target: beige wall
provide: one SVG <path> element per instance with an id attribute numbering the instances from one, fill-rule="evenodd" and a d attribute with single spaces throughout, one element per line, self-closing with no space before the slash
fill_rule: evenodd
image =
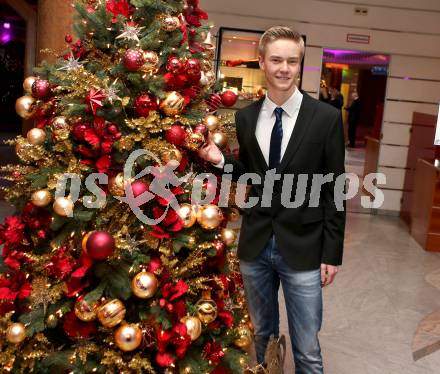
<path id="1" fill-rule="evenodd" d="M 261 1 L 247 0 L 224 0 L 220 1 L 208 0 L 201 0 L 201 5 L 209 14 L 216 27 L 231 27 L 255 30 L 264 30 L 272 25 L 283 24 L 292 26 L 307 37 L 307 45 L 304 64 L 303 89 L 316 97 L 319 86 L 323 48 L 351 49 L 385 53 L 391 55 L 391 60 L 387 85 L 378 170 L 387 174 L 387 186 L 382 187 L 385 191 L 385 201 L 382 210 L 399 212 L 409 140 L 409 130 L 413 111 L 420 111 L 436 115 L 440 96 L 440 0 L 360 0 L 361 6 L 350 0 L 283 0 Z M 347 42 L 347 33 L 369 35 L 370 44 L 357 44 Z M 367 8 L 368 15 L 355 15 L 355 7 Z"/>

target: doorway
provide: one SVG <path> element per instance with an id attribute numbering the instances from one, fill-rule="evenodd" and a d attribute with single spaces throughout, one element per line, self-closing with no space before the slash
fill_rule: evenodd
<path id="1" fill-rule="evenodd" d="M 355 50 L 324 49 L 322 66 L 320 96 L 320 100 L 325 101 L 341 110 L 343 120 L 346 149 L 346 172 L 356 174 L 359 178 L 361 187 L 364 176 L 366 156 L 368 157 L 367 150 L 371 145 L 379 142 L 380 138 L 388 69 L 390 59 L 389 55 Z M 347 212 L 371 213 L 369 209 L 363 208 L 361 202 L 362 188 L 353 199 L 347 201 Z"/>

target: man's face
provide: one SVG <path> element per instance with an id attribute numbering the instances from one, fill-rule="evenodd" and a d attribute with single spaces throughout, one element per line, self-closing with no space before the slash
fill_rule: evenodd
<path id="1" fill-rule="evenodd" d="M 265 55 L 259 57 L 260 68 L 264 71 L 269 91 L 273 91 L 284 92 L 293 91 L 296 83 L 296 79 L 299 75 L 301 64 L 301 53 L 299 44 L 292 40 L 286 39 L 279 39 L 267 44 L 266 47 Z"/>

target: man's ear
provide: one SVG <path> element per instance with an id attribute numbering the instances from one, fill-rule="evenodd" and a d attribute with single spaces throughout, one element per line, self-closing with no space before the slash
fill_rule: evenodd
<path id="1" fill-rule="evenodd" d="M 259 65 L 260 69 L 264 71 L 264 57 L 260 55 L 259 58 Z"/>

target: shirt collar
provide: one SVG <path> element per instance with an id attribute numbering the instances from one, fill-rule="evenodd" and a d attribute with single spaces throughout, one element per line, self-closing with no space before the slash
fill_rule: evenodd
<path id="1" fill-rule="evenodd" d="M 299 109 L 301 105 L 303 95 L 297 87 L 294 92 L 285 103 L 281 106 L 284 111 L 289 117 L 293 117 L 293 116 Z M 270 116 L 274 115 L 274 110 L 278 107 L 266 94 L 263 104 L 263 109 L 267 111 Z"/>

